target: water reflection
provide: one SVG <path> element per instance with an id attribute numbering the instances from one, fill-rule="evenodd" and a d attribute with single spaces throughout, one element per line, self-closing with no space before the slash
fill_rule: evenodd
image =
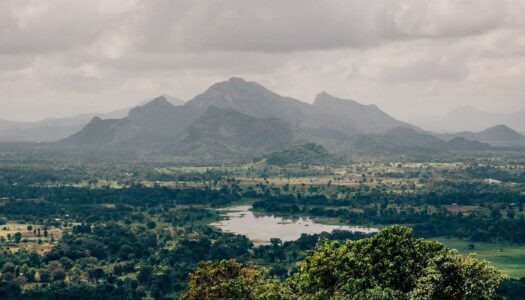
<path id="1" fill-rule="evenodd" d="M 249 238 L 256 244 L 261 244 L 268 243 L 271 238 L 278 238 L 284 241 L 289 241 L 298 239 L 302 233 L 313 234 L 324 232 L 331 232 L 337 229 L 355 232 L 371 233 L 379 231 L 377 228 L 354 226 L 325 225 L 316 223 L 307 217 L 299 217 L 287 218 L 269 215 L 250 211 L 251 206 L 247 205 L 241 206 L 234 206 L 222 209 L 227 212 L 228 219 L 210 224 L 212 226 L 219 228 L 224 231 L 239 234 L 245 235 Z"/>

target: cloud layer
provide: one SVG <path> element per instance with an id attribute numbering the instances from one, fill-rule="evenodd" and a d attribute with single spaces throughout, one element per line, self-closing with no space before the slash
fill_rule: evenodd
<path id="1" fill-rule="evenodd" d="M 402 118 L 445 112 L 457 106 L 469 105 L 488 110 L 508 111 L 525 107 L 525 60 L 525 2 L 518 0 L 357 1 L 329 0 L 253 1 L 241 0 L 209 1 L 136 0 L 102 1 L 37 0 L 29 1 L 3 0 L 0 7 L 0 118 L 30 120 L 51 116 L 69 115 L 89 111 L 104 111 L 131 105 L 159 94 L 168 94 L 182 98 L 190 98 L 214 82 L 235 76 L 257 81 L 280 93 L 309 101 L 321 90 L 366 103 L 376 103 L 387 111 Z"/>

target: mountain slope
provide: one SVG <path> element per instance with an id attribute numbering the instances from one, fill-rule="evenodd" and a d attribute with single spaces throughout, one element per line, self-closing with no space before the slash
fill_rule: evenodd
<path id="1" fill-rule="evenodd" d="M 312 106 L 315 113 L 313 118 L 309 122 L 311 127 L 323 127 L 340 130 L 350 135 L 358 133 L 383 133 L 394 128 L 409 128 L 416 129 L 416 127 L 406 123 L 397 120 L 387 114 L 374 105 L 364 105 L 352 100 L 341 99 L 330 95 L 325 92 L 321 92 L 316 98 Z"/>
<path id="2" fill-rule="evenodd" d="M 258 118 L 241 113 L 229 108 L 218 108 L 212 105 L 203 113 L 201 117 L 192 123 L 186 131 L 183 138 L 164 148 L 163 153 L 181 156 L 201 157 L 206 160 L 246 158 L 252 158 L 258 155 L 284 149 L 293 144 L 307 141 L 308 135 L 300 129 L 293 126 L 279 119 L 273 118 Z"/>
<path id="3" fill-rule="evenodd" d="M 525 137 L 507 126 L 503 125 L 496 125 L 496 126 L 486 129 L 478 133 L 476 136 L 479 141 L 501 146 L 525 146 Z"/>
<path id="4" fill-rule="evenodd" d="M 384 138 L 390 142 L 390 143 L 397 144 L 400 146 L 410 147 L 427 148 L 442 148 L 444 144 L 444 141 L 430 134 L 416 131 L 414 129 L 398 127 L 389 130 L 384 134 Z"/>
<path id="5" fill-rule="evenodd" d="M 56 143 L 61 146 L 66 146 L 79 147 L 85 149 L 92 149 L 105 151 L 108 150 L 133 150 L 139 153 L 151 151 L 157 148 L 162 141 L 161 137 L 134 123 L 128 118 L 103 120 L 95 116 L 91 122 L 86 125 L 83 129 L 75 134 Z"/>
<path id="6" fill-rule="evenodd" d="M 390 130 L 385 135 L 369 134 L 361 135 L 354 139 L 352 145 L 352 149 L 358 153 L 375 154 L 399 154 L 428 153 L 455 151 L 482 151 L 491 149 L 490 145 L 482 142 L 469 140 L 459 136 L 447 141 L 436 137 L 429 133 L 419 132 L 409 128 L 395 128 Z"/>
<path id="7" fill-rule="evenodd" d="M 130 110 L 127 117 L 134 124 L 144 128 L 157 135 L 168 137 L 175 137 L 179 135 L 195 117 L 193 113 L 192 115 L 185 106 L 178 106 L 171 104 L 165 96 L 160 96 L 147 103 L 144 105 L 136 107 Z"/>
<path id="8" fill-rule="evenodd" d="M 477 141 L 469 140 L 462 137 L 456 137 L 451 140 L 447 141 L 447 147 L 454 150 L 461 151 L 480 151 L 491 150 L 492 148 L 489 143 L 484 143 Z"/>
<path id="9" fill-rule="evenodd" d="M 506 124 L 510 127 L 515 129 L 521 133 L 523 135 L 525 135 L 525 110 L 521 110 L 508 116 L 502 124 Z"/>

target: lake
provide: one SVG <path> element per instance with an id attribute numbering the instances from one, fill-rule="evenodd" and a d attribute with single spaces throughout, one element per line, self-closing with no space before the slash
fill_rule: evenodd
<path id="1" fill-rule="evenodd" d="M 244 235 L 246 236 L 256 244 L 268 244 L 271 238 L 278 238 L 284 241 L 290 241 L 298 239 L 302 233 L 311 234 L 315 234 L 323 232 L 331 232 L 336 229 L 354 232 L 371 233 L 378 232 L 377 228 L 354 226 L 348 226 L 328 225 L 316 223 L 308 217 L 291 218 L 275 216 L 251 211 L 251 205 L 242 205 L 219 209 L 226 212 L 228 219 L 212 223 L 210 225 L 220 229 L 225 232 L 229 232 Z"/>

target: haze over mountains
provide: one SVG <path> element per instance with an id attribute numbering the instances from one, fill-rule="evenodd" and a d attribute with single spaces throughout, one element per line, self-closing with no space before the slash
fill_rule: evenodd
<path id="1" fill-rule="evenodd" d="M 505 125 L 521 133 L 525 133 L 525 110 L 520 110 L 516 112 L 507 114 L 485 112 L 468 106 L 462 106 L 440 117 L 432 116 L 424 116 L 413 119 L 412 121 L 419 126 L 425 129 L 442 133 L 451 133 L 461 131 L 481 131 L 489 127 L 497 125 Z"/>
<path id="2" fill-rule="evenodd" d="M 107 120 L 95 119 L 79 132 L 59 142 L 62 145 L 116 149 L 133 146 L 135 150 L 143 153 L 158 152 L 166 155 L 211 157 L 251 157 L 285 149 L 296 144 L 314 142 L 324 145 L 334 151 L 349 147 L 353 138 L 361 134 L 381 134 L 395 128 L 401 127 L 413 130 L 420 130 L 413 126 L 394 119 L 373 105 L 363 105 L 354 101 L 339 99 L 324 92 L 318 95 L 314 104 L 308 104 L 299 100 L 279 95 L 254 82 L 248 82 L 239 78 L 232 78 L 227 81 L 217 83 L 199 95 L 180 106 L 172 105 L 163 98 L 159 98 L 131 110 L 126 117 L 118 120 Z"/>
<path id="3" fill-rule="evenodd" d="M 460 137 L 470 140 L 476 140 L 481 142 L 490 144 L 495 146 L 504 147 L 525 147 L 525 137 L 519 133 L 505 125 L 497 125 L 478 132 L 470 132 L 466 131 L 452 134 L 443 134 L 440 136 L 446 139 L 451 139 L 455 138 Z"/>
<path id="4" fill-rule="evenodd" d="M 497 126 L 478 133 L 464 132 L 445 135 L 433 134 L 408 123 L 397 120 L 373 105 L 363 105 L 355 101 L 337 98 L 324 92 L 319 93 L 312 105 L 296 99 L 279 95 L 254 82 L 249 82 L 239 78 L 232 78 L 215 84 L 186 103 L 161 96 L 133 108 L 101 116 L 85 115 L 74 118 L 54 120 L 55 137 L 70 130 L 70 136 L 63 136 L 59 141 L 46 144 L 50 147 L 89 152 L 118 151 L 132 152 L 142 156 L 176 157 L 186 161 L 217 161 L 250 159 L 276 152 L 297 154 L 297 145 L 315 144 L 336 155 L 375 155 L 423 153 L 441 151 L 482 151 L 498 147 L 525 147 L 525 137 L 505 126 Z M 0 127 L 8 127 L 14 125 L 0 123 Z M 317 156 L 325 151 L 315 150 Z M 296 149 L 295 152 L 286 152 L 287 149 Z"/>
<path id="5" fill-rule="evenodd" d="M 126 116 L 131 108 L 124 108 L 107 113 L 88 113 L 69 117 L 57 118 L 49 118 L 36 122 L 16 122 L 4 120 L 0 120 L 0 142 L 11 141 L 32 141 L 36 142 L 55 141 L 62 139 L 77 132 L 90 122 L 94 117 L 98 117 L 102 119 L 118 119 Z M 174 105 L 181 105 L 185 101 L 169 96 L 161 96 Z M 152 101 L 148 100 L 139 105 L 142 105 Z"/>

